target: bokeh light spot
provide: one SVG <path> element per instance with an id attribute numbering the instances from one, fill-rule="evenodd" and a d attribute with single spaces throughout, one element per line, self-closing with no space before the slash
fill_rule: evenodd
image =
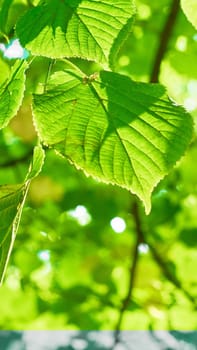
<path id="1" fill-rule="evenodd" d="M 122 233 L 126 228 L 126 224 L 124 220 L 125 219 L 123 219 L 119 217 L 114 217 L 110 222 L 110 224 L 113 230 L 117 233 Z"/>

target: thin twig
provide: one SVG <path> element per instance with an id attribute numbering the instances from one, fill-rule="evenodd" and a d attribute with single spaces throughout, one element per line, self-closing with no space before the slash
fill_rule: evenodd
<path id="1" fill-rule="evenodd" d="M 136 241 L 133 249 L 133 247 L 132 246 L 131 253 L 131 264 L 129 270 L 129 281 L 127 294 L 125 298 L 122 302 L 122 306 L 121 306 L 118 320 L 115 328 L 114 343 L 113 347 L 114 346 L 119 342 L 119 337 L 124 314 L 124 313 L 127 309 L 131 301 L 132 295 L 135 279 L 137 267 L 137 264 L 139 256 L 139 244 L 143 242 L 143 238 L 141 234 L 141 231 L 140 226 L 141 228 L 138 212 L 137 200 L 136 202 L 135 200 L 132 206 L 132 214 L 134 218 L 136 231 L 135 229 L 136 237 Z"/>
<path id="2" fill-rule="evenodd" d="M 160 255 L 152 244 L 145 239 L 144 240 L 147 245 L 148 245 L 154 259 L 155 260 L 162 271 L 164 276 L 178 289 L 179 289 L 196 308 L 197 304 L 196 298 L 195 298 L 191 295 L 189 293 L 182 285 L 178 278 L 171 272 L 167 265 L 166 261 L 163 260 Z"/>
<path id="3" fill-rule="evenodd" d="M 29 160 L 33 153 L 33 151 L 31 148 L 28 153 L 27 153 L 21 157 L 16 159 L 12 159 L 0 164 L 0 168 L 5 168 L 12 167 L 16 165 L 24 163 Z"/>
<path id="4" fill-rule="evenodd" d="M 160 267 L 165 277 L 180 290 L 186 295 L 189 300 L 195 303 L 194 299 L 182 286 L 180 282 L 171 272 L 167 266 L 165 262 L 160 256 L 155 248 L 145 239 L 144 233 L 142 229 L 141 220 L 139 212 L 139 205 L 136 199 L 133 205 L 132 213 L 136 228 L 136 236 L 137 236 L 135 245 L 132 251 L 130 272 L 130 276 L 127 294 L 125 298 L 122 303 L 120 310 L 119 317 L 115 330 L 115 335 L 113 348 L 119 341 L 119 338 L 121 326 L 124 314 L 128 306 L 131 301 L 134 284 L 135 277 L 136 273 L 137 262 L 139 257 L 139 244 L 143 242 L 147 244 L 155 260 Z M 180 0 L 173 0 L 170 10 L 160 37 L 160 43 L 158 49 L 156 53 L 152 71 L 150 78 L 150 82 L 157 83 L 159 79 L 159 75 L 161 64 L 167 50 L 171 35 L 176 21 L 180 6 Z"/>
<path id="5" fill-rule="evenodd" d="M 159 79 L 158 80 L 161 64 L 167 50 L 168 46 L 175 23 L 179 12 L 180 6 L 180 0 L 173 0 L 172 3 L 171 7 L 169 11 L 169 14 L 166 21 L 163 29 L 159 38 L 159 44 L 157 52 L 154 60 L 153 67 L 150 79 L 150 82 L 157 83 Z"/>
<path id="6" fill-rule="evenodd" d="M 168 17 L 164 26 L 161 36 L 160 44 L 157 51 L 150 79 L 150 82 L 158 82 L 159 78 L 159 74 L 161 63 L 164 58 L 165 54 L 167 50 L 171 35 L 173 31 L 176 20 L 179 12 L 180 6 L 180 0 L 173 0 L 169 13 Z M 182 291 L 189 300 L 195 305 L 197 305 L 195 298 L 189 294 L 187 290 L 184 289 L 180 282 L 175 275 L 171 273 L 165 262 L 158 253 L 154 246 L 149 243 L 145 238 L 142 231 L 141 233 L 145 242 L 147 243 L 152 254 L 155 260 L 160 267 L 163 272 L 164 276 L 178 289 Z"/>
<path id="7" fill-rule="evenodd" d="M 137 202 L 136 200 L 135 207 L 135 211 L 133 215 L 136 224 L 138 235 L 140 238 L 141 242 L 147 244 L 154 259 L 155 260 L 162 271 L 164 276 L 178 289 L 185 294 L 186 297 L 197 307 L 197 303 L 195 298 L 189 294 L 189 293 L 182 285 L 178 278 L 173 274 L 169 268 L 168 269 L 167 263 L 160 255 L 157 250 L 149 241 L 144 233 L 142 228 L 141 225 L 141 220 Z"/>

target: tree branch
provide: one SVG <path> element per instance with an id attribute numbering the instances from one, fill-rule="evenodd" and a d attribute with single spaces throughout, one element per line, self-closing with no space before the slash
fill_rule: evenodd
<path id="1" fill-rule="evenodd" d="M 171 7 L 169 11 L 169 14 L 166 21 L 163 29 L 161 33 L 160 40 L 157 52 L 154 59 L 153 68 L 151 73 L 150 82 L 157 83 L 159 75 L 161 64 L 166 52 L 174 26 L 176 21 L 180 6 L 180 0 L 173 0 L 172 3 Z"/>
<path id="2" fill-rule="evenodd" d="M 162 259 L 155 248 L 147 241 L 144 235 L 141 225 L 141 220 L 139 212 L 139 205 L 137 199 L 133 203 L 132 213 L 136 228 L 136 242 L 134 248 L 131 253 L 131 261 L 129 282 L 127 294 L 125 298 L 122 303 L 120 310 L 119 317 L 115 330 L 114 343 L 112 349 L 119 342 L 119 338 L 121 326 L 124 314 L 128 306 L 131 301 L 135 278 L 136 273 L 136 269 L 139 256 L 139 243 L 145 243 L 148 245 L 153 257 L 157 263 L 160 267 L 164 275 L 175 287 L 183 292 L 190 301 L 196 305 L 195 299 L 183 288 L 179 280 L 171 272 L 168 268 L 166 264 Z M 154 59 L 153 68 L 150 77 L 150 82 L 157 83 L 159 79 L 159 75 L 161 64 L 167 50 L 171 35 L 177 18 L 180 6 L 180 0 L 173 0 L 165 24 L 161 33 L 159 46 Z"/>
<path id="3" fill-rule="evenodd" d="M 139 256 L 139 244 L 143 242 L 143 238 L 141 234 L 141 228 L 140 221 L 138 213 L 137 201 L 134 201 L 131 211 L 134 218 L 136 229 L 135 234 L 136 232 L 136 241 L 134 246 L 134 250 L 132 246 L 131 253 L 131 264 L 129 270 L 129 278 L 128 289 L 127 294 L 125 298 L 122 302 L 122 306 L 121 306 L 118 320 L 115 329 L 114 343 L 113 347 L 114 346 L 119 342 L 119 338 L 121 327 L 122 322 L 124 314 L 124 313 L 128 307 L 131 301 L 134 284 L 135 280 L 137 264 Z"/>
<path id="4" fill-rule="evenodd" d="M 183 293 L 192 304 L 196 307 L 197 305 L 196 299 L 191 295 L 189 293 L 182 285 L 178 278 L 171 272 L 166 263 L 161 257 L 154 246 L 148 241 L 144 233 L 142 228 L 140 215 L 139 210 L 139 204 L 137 199 L 135 199 L 132 208 L 132 213 L 135 224 L 136 230 L 136 240 L 134 248 L 131 252 L 131 265 L 129 271 L 129 282 L 127 294 L 125 298 L 122 303 L 120 310 L 119 317 L 115 329 L 113 349 L 118 342 L 119 342 L 119 338 L 121 329 L 121 325 L 123 320 L 124 313 L 127 309 L 131 301 L 132 297 L 137 267 L 137 263 L 139 258 L 139 244 L 143 243 L 147 244 L 154 259 L 157 263 L 166 279 L 170 281 L 175 287 Z"/>
<path id="5" fill-rule="evenodd" d="M 180 4 L 180 0 L 173 0 L 165 25 L 161 34 L 161 38 L 157 53 L 156 54 L 150 79 L 150 82 L 154 82 L 157 83 L 159 79 L 159 75 L 161 63 L 165 55 L 175 23 L 179 12 Z M 195 305 L 197 305 L 195 298 L 190 295 L 187 290 L 184 289 L 180 282 L 174 274 L 168 269 L 166 264 L 160 256 L 157 251 L 145 238 L 141 230 L 141 235 L 143 236 L 144 242 L 148 244 L 150 250 L 155 260 L 158 264 L 162 270 L 166 278 L 172 283 L 173 283 L 176 288 L 182 291 L 189 300 Z"/>
<path id="6" fill-rule="evenodd" d="M 158 253 L 154 246 L 152 245 L 145 239 L 145 243 L 148 245 L 152 255 L 154 259 L 157 263 L 162 271 L 164 276 L 178 289 L 179 289 L 196 308 L 197 304 L 196 298 L 195 298 L 191 295 L 189 293 L 182 285 L 178 278 L 171 272 L 167 266 L 166 262 L 164 261 Z"/>
<path id="7" fill-rule="evenodd" d="M 0 168 L 4 168 L 13 167 L 19 164 L 25 163 L 27 161 L 31 158 L 33 154 L 33 150 L 31 148 L 25 155 L 20 158 L 14 159 L 12 159 L 0 164 Z"/>
<path id="8" fill-rule="evenodd" d="M 170 270 L 167 265 L 165 260 L 162 259 L 162 258 L 155 247 L 151 244 L 145 235 L 141 226 L 141 222 L 139 210 L 138 206 L 138 202 L 136 200 L 135 205 L 135 210 L 133 216 L 136 224 L 137 232 L 137 233 L 140 238 L 140 242 L 147 244 L 154 259 L 155 260 L 162 271 L 164 276 L 178 289 L 185 294 L 186 297 L 197 307 L 197 303 L 195 298 L 189 294 L 189 292 L 184 288 L 179 280 Z"/>

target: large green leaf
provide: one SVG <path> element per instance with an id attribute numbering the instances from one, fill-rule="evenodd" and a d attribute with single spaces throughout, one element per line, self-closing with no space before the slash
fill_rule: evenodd
<path id="1" fill-rule="evenodd" d="M 0 129 L 6 127 L 9 122 L 16 114 L 22 102 L 23 97 L 25 88 L 25 71 L 28 65 L 26 61 L 16 61 L 11 71 L 10 76 L 0 87 Z"/>
<path id="2" fill-rule="evenodd" d="M 18 36 L 22 45 L 26 47 L 32 54 L 45 56 L 53 58 L 72 57 L 80 57 L 97 61 L 101 64 L 105 65 L 113 59 L 122 42 L 128 34 L 133 20 L 134 10 L 131 0 L 74 0 L 55 0 L 42 1 L 39 6 L 28 11 L 20 20 L 16 28 Z"/>
<path id="3" fill-rule="evenodd" d="M 170 169 L 182 155 L 191 138 L 192 130 L 192 121 L 183 108 L 177 106 L 169 100 L 164 89 L 161 85 L 153 84 L 137 83 L 124 76 L 110 72 L 102 71 L 97 75 L 88 78 L 79 73 L 68 71 L 54 73 L 46 93 L 34 96 L 33 110 L 35 122 L 41 139 L 44 143 L 55 148 L 60 153 L 65 156 L 79 168 L 83 169 L 86 173 L 108 183 L 116 184 L 127 189 L 138 196 L 144 203 L 147 214 L 150 210 L 150 196 L 155 185 L 168 173 Z"/>
<path id="4" fill-rule="evenodd" d="M 193 25 L 197 30 L 197 1 L 195 0 L 181 0 L 181 2 L 182 8 L 189 21 L 193 24 Z"/>
<path id="5" fill-rule="evenodd" d="M 25 181 L 23 184 L 17 185 L 4 185 L 0 186 L 0 283 L 2 282 L 15 238 L 20 220 L 21 215 L 27 192 L 30 182 L 41 170 L 43 164 L 44 158 L 44 152 L 40 146 L 36 146 L 34 150 L 34 154 L 31 166 Z"/>

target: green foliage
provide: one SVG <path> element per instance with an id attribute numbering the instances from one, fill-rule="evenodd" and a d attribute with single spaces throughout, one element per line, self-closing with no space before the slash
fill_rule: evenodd
<path id="1" fill-rule="evenodd" d="M 71 0 L 57 1 L 48 0 L 34 8 L 29 10 L 18 22 L 16 31 L 22 45 L 29 49 L 33 55 L 44 56 L 52 58 L 73 57 L 79 57 L 91 60 L 95 60 L 101 64 L 108 66 L 109 62 L 113 61 L 116 53 L 129 31 L 133 20 L 134 9 L 132 8 L 130 0 L 120 1 L 122 2 L 111 0 L 107 1 L 100 1 L 96 0 L 92 1 Z"/>
<path id="2" fill-rule="evenodd" d="M 171 0 L 154 1 L 136 0 L 136 10 L 132 1 L 64 0 L 29 1 L 21 0 L 14 1 L 0 0 L 0 148 L 0 279 L 5 279 L 0 291 L 0 298 L 3 302 L 0 311 L 0 329 L 196 329 L 196 240 L 197 224 L 196 220 L 197 200 L 195 159 L 197 155 L 195 120 L 197 116 L 196 91 L 196 31 L 180 9 L 170 36 L 164 35 L 167 49 L 162 54 L 159 79 L 161 84 L 150 84 L 150 78 L 164 24 L 167 20 L 171 5 Z M 7 53 L 16 37 L 29 52 L 29 59 L 10 59 Z M 195 25 L 195 10 L 191 13 L 186 3 L 182 0 L 182 6 L 190 21 Z M 189 107 L 194 121 L 194 128 L 190 114 L 182 106 Z M 147 216 L 138 199 L 131 192 L 139 197 L 144 204 Z M 95 179 L 84 176 L 83 172 Z M 188 148 L 193 135 L 193 142 Z"/>
<path id="3" fill-rule="evenodd" d="M 19 185 L 17 186 L 1 186 L 0 191 L 0 216 L 1 224 L 0 228 L 1 232 L 0 243 L 0 283 L 2 281 L 11 251 L 16 233 L 18 224 L 20 217 L 23 205 L 26 192 L 26 186 Z"/>
<path id="4" fill-rule="evenodd" d="M 22 102 L 23 96 L 24 96 L 25 84 L 25 75 L 24 73 L 27 68 L 27 64 L 28 63 L 19 61 L 15 63 L 15 64 L 12 68 L 9 78 L 6 82 L 4 82 L 0 88 L 0 108 L 1 112 L 0 119 L 0 128 L 3 128 L 7 126 L 10 121 L 16 114 Z"/>
<path id="5" fill-rule="evenodd" d="M 0 188 L 0 220 L 1 224 L 0 229 L 0 283 L 2 282 L 4 275 L 5 271 L 12 248 L 18 227 L 18 226 L 29 184 L 29 183 L 34 177 L 38 175 L 41 170 L 43 164 L 44 156 L 44 152 L 41 147 L 36 146 L 34 152 L 33 160 L 26 178 L 24 183 L 20 185 L 2 185 Z"/>
<path id="6" fill-rule="evenodd" d="M 6 0 L 2 2 L 0 14 L 0 30 L 3 34 L 4 33 L 6 29 L 6 25 L 9 11 L 11 5 L 13 1 L 14 0 Z"/>
<path id="7" fill-rule="evenodd" d="M 196 29 L 197 27 L 197 4 L 195 0 L 181 0 L 182 8 L 186 15 L 189 20 L 193 24 Z"/>
<path id="8" fill-rule="evenodd" d="M 109 183 L 120 185 L 135 194 L 144 202 L 148 214 L 151 207 L 150 196 L 154 187 L 164 176 L 184 151 L 192 134 L 192 123 L 190 118 L 181 107 L 175 106 L 168 98 L 163 87 L 159 85 L 137 83 L 122 75 L 111 72 L 102 71 L 94 76 L 89 77 L 74 71 L 61 71 L 54 74 L 49 82 L 49 87 L 46 93 L 34 96 L 33 110 L 36 127 L 41 140 L 47 145 L 54 148 L 79 168 L 83 169 L 88 174 Z M 181 132 L 184 128 L 184 138 Z"/>

